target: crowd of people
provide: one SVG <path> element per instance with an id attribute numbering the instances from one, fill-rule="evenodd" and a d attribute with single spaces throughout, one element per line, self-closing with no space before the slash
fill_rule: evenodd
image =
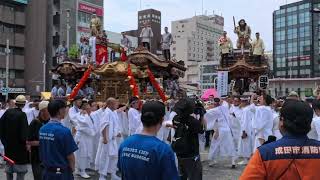
<path id="1" fill-rule="evenodd" d="M 156 100 L 141 100 L 133 96 L 127 104 L 120 104 L 117 98 L 110 97 L 104 102 L 97 102 L 78 96 L 68 103 L 60 98 L 49 101 L 43 100 L 35 100 L 31 103 L 29 98 L 20 94 L 15 100 L 8 101 L 7 107 L 1 110 L 0 129 L 0 137 L 4 148 L 1 153 L 12 159 L 15 163 L 7 163 L 5 170 L 8 180 L 13 179 L 13 174 L 17 174 L 17 180 L 23 180 L 28 170 L 28 164 L 31 164 L 34 180 L 72 179 L 75 173 L 83 178 L 90 178 L 89 170 L 97 172 L 100 180 L 105 180 L 109 175 L 113 180 L 122 179 L 163 179 L 202 180 L 203 173 L 200 152 L 205 150 L 205 146 L 210 146 L 208 158 L 210 167 L 214 167 L 221 159 L 230 158 L 230 167 L 235 169 L 237 165 L 247 165 L 240 179 L 272 179 L 276 177 L 288 179 L 303 179 L 308 176 L 314 179 L 320 178 L 320 174 L 311 170 L 319 165 L 320 151 L 320 100 L 313 100 L 301 101 L 297 93 L 291 92 L 288 97 L 275 99 L 264 93 L 258 95 L 229 97 L 210 97 L 208 101 L 204 102 L 195 97 L 191 98 L 181 97 L 163 102 Z"/>

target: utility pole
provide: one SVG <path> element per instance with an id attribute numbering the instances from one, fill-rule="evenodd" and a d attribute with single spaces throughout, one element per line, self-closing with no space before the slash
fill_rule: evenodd
<path id="1" fill-rule="evenodd" d="M 10 53 L 9 44 L 9 39 L 7 39 L 6 44 L 5 55 L 6 53 L 6 92 L 7 90 L 6 95 L 6 102 L 8 99 L 8 95 L 9 91 L 8 93 L 9 83 L 9 57 Z"/>
<path id="2" fill-rule="evenodd" d="M 66 18 L 67 22 L 67 43 L 66 41 L 67 45 L 68 51 L 70 47 L 70 38 L 69 40 L 70 36 L 69 38 L 70 28 L 70 12 L 71 10 L 70 9 L 66 9 L 66 13 L 67 19 Z"/>
<path id="3" fill-rule="evenodd" d="M 47 91 L 46 90 L 46 53 L 44 53 L 43 59 L 42 64 L 43 62 L 43 92 Z"/>

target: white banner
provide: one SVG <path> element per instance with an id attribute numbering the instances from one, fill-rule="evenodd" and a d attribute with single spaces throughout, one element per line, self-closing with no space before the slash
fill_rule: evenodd
<path id="1" fill-rule="evenodd" d="M 218 80 L 217 85 L 218 83 L 217 88 L 218 92 L 220 96 L 228 95 L 228 71 L 218 71 L 218 77 L 217 82 Z"/>
<path id="2" fill-rule="evenodd" d="M 96 63 L 96 37 L 90 37 L 89 41 L 89 45 L 91 48 L 91 58 L 92 62 Z"/>

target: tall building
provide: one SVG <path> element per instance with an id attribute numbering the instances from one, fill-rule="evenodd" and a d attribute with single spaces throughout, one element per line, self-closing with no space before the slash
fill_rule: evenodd
<path id="1" fill-rule="evenodd" d="M 62 41 L 69 42 L 70 47 L 78 42 L 82 34 L 86 35 L 90 32 L 89 27 L 92 14 L 96 13 L 103 23 L 103 0 L 54 0 L 50 1 L 36 0 L 29 0 L 27 6 L 26 19 L 27 25 L 26 29 L 25 54 L 25 62 L 24 77 L 26 92 L 32 96 L 38 96 L 41 91 L 47 90 L 51 90 L 51 84 L 50 69 L 56 65 L 55 51 L 62 42 Z M 43 60 L 46 59 L 46 64 L 44 67 Z M 44 84 L 44 78 L 45 82 L 45 87 Z"/>
<path id="2" fill-rule="evenodd" d="M 311 13 L 312 9 L 320 7 L 320 0 L 304 0 L 301 1 L 281 6 L 279 10 L 274 11 L 273 16 L 273 52 L 274 62 L 273 64 L 275 77 L 288 78 L 299 78 L 320 77 L 320 58 L 319 54 L 320 50 L 319 35 L 320 18 L 319 14 Z"/>
<path id="3" fill-rule="evenodd" d="M 12 96 L 15 93 L 23 93 L 25 85 L 24 78 L 25 73 L 24 69 L 29 66 L 25 63 L 25 41 L 26 19 L 26 11 L 27 1 L 23 0 L 1 0 L 0 3 L 0 83 L 0 87 L 4 86 L 6 75 L 6 57 L 5 55 L 6 41 L 9 40 L 10 50 L 11 50 L 9 62 L 9 86 L 11 89 L 8 96 Z M 19 91 L 15 91 L 14 89 L 20 89 Z M 1 97 L 3 101 L 4 96 Z"/>
<path id="4" fill-rule="evenodd" d="M 183 60 L 187 68 L 185 75 L 185 77 L 182 81 L 182 83 L 190 85 L 198 86 L 202 89 L 212 88 L 214 84 L 214 79 L 216 75 L 216 70 L 219 64 L 220 55 L 220 51 L 218 43 L 218 39 L 222 36 L 224 27 L 224 18 L 220 16 L 216 15 L 206 16 L 203 15 L 199 16 L 195 16 L 191 18 L 173 21 L 171 26 L 174 42 L 171 48 L 172 56 L 178 61 Z"/>
<path id="5" fill-rule="evenodd" d="M 161 12 L 157 10 L 151 9 L 145 9 L 147 10 L 142 10 L 138 12 L 138 30 L 137 35 L 140 36 L 140 34 L 145 23 L 147 23 L 152 26 L 151 27 L 153 32 L 153 36 L 151 44 L 151 52 L 155 54 L 160 54 L 161 52 L 160 42 L 161 40 Z M 139 40 L 141 40 L 140 37 Z"/>

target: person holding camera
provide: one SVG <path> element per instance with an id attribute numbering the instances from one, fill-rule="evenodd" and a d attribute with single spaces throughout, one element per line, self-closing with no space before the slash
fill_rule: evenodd
<path id="1" fill-rule="evenodd" d="M 173 119 L 173 126 L 175 130 L 174 137 L 172 143 L 172 147 L 176 154 L 178 159 L 178 164 L 180 172 L 181 180 L 202 180 L 202 165 L 200 160 L 199 145 L 199 140 L 198 135 L 204 132 L 202 125 L 202 118 L 200 121 L 193 117 L 192 115 L 195 109 L 195 103 L 193 99 L 185 98 L 187 99 L 182 99 L 177 102 L 174 108 L 174 111 L 176 114 Z"/>

